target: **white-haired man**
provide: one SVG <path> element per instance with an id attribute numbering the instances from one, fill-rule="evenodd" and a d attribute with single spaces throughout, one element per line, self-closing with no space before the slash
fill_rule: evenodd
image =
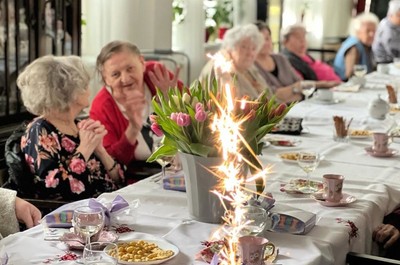
<path id="1" fill-rule="evenodd" d="M 389 63 L 393 61 L 393 58 L 400 57 L 400 0 L 390 0 L 388 10 L 387 17 L 382 20 L 379 25 L 377 31 L 374 42 L 372 47 L 377 64 L 378 63 Z"/>

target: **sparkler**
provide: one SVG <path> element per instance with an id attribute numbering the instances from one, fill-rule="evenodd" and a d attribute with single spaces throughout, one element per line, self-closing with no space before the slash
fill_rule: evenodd
<path id="1" fill-rule="evenodd" d="M 259 169 L 259 173 L 250 178 L 246 179 L 244 168 L 244 163 L 252 167 L 256 167 L 243 157 L 240 152 L 240 147 L 242 143 L 255 158 L 256 156 L 241 134 L 241 128 L 240 126 L 247 117 L 245 117 L 241 120 L 235 120 L 234 110 L 235 104 L 234 94 L 230 85 L 232 81 L 229 74 L 232 66 L 231 62 L 227 61 L 222 54 L 218 53 L 211 57 L 214 61 L 214 65 L 220 75 L 218 83 L 224 87 L 221 93 L 223 102 L 219 102 L 212 94 L 211 96 L 217 105 L 220 111 L 215 115 L 211 126 L 212 130 L 218 134 L 224 161 L 217 169 L 215 175 L 220 178 L 220 185 L 212 192 L 218 196 L 226 210 L 225 215 L 223 218 L 225 224 L 220 231 L 212 236 L 219 241 L 221 236 L 224 237 L 226 243 L 219 254 L 221 258 L 220 265 L 235 265 L 239 264 L 237 257 L 237 243 L 243 228 L 249 221 L 241 219 L 243 213 L 241 206 L 251 198 L 253 191 L 245 188 L 246 182 L 254 181 L 256 178 L 263 177 L 269 172 L 270 167 L 263 170 Z M 252 103 L 243 99 L 240 102 L 240 109 L 245 109 L 246 105 Z M 230 207 L 225 204 L 225 201 L 229 203 Z"/>

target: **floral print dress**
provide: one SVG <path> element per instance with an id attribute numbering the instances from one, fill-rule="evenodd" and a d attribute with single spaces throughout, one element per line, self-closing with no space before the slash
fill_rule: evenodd
<path id="1" fill-rule="evenodd" d="M 115 183 L 108 174 L 99 158 L 92 154 L 87 162 L 81 153 L 76 153 L 76 150 L 80 143 L 79 136 L 77 137 L 62 133 L 53 125 L 43 118 L 39 117 L 29 124 L 26 133 L 21 139 L 21 148 L 25 155 L 25 159 L 31 171 L 34 175 L 34 182 L 36 186 L 31 188 L 37 189 L 38 197 L 44 197 L 48 198 L 57 197 L 61 197 L 66 200 L 77 200 L 86 198 L 95 197 L 104 192 L 110 192 L 118 189 L 122 183 Z M 124 179 L 124 173 L 120 164 L 116 164 L 121 178 Z"/>

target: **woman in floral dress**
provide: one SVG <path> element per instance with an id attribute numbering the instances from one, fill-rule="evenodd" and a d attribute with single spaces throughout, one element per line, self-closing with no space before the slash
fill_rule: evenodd
<path id="1" fill-rule="evenodd" d="M 38 116 L 28 127 L 26 133 L 21 140 L 21 147 L 25 155 L 25 159 L 34 175 L 35 191 L 38 197 L 43 198 L 61 197 L 66 200 L 75 200 L 97 196 L 101 193 L 116 190 L 124 184 L 124 173 L 120 164 L 109 155 L 102 144 L 103 138 L 108 132 L 100 122 L 89 119 L 80 121 L 76 119 L 83 109 L 89 106 L 89 91 L 88 86 L 90 77 L 80 58 L 75 56 L 62 57 L 46 56 L 33 61 L 20 75 L 17 81 L 24 104 L 29 111 Z"/>

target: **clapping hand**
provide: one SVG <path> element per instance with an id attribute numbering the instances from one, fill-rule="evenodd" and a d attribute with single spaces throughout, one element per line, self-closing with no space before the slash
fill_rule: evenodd
<path id="1" fill-rule="evenodd" d="M 381 224 L 373 231 L 373 235 L 372 236 L 374 241 L 383 244 L 384 249 L 388 248 L 394 244 L 400 237 L 400 233 L 398 229 L 392 225 L 388 224 Z"/>
<path id="2" fill-rule="evenodd" d="M 87 158 L 94 152 L 98 152 L 104 149 L 102 142 L 103 138 L 108 133 L 104 126 L 98 121 L 96 121 L 91 119 L 87 119 L 82 121 L 78 125 L 79 131 L 79 135 L 82 147 L 86 152 L 81 151 L 83 155 Z"/>
<path id="3" fill-rule="evenodd" d="M 131 125 L 135 132 L 140 132 L 142 128 L 143 124 L 143 111 L 145 107 L 146 103 L 146 101 L 143 93 L 137 90 L 135 90 L 130 93 L 127 97 L 125 102 L 124 103 L 125 113 L 129 120 L 130 125 Z"/>
<path id="4" fill-rule="evenodd" d="M 177 67 L 173 77 L 171 78 L 168 71 L 165 66 L 161 64 L 158 64 L 154 66 L 154 71 L 149 73 L 150 80 L 151 80 L 155 87 L 159 88 L 164 94 L 168 91 L 168 89 L 172 87 L 176 87 L 179 75 L 180 69 L 180 67 Z"/>

